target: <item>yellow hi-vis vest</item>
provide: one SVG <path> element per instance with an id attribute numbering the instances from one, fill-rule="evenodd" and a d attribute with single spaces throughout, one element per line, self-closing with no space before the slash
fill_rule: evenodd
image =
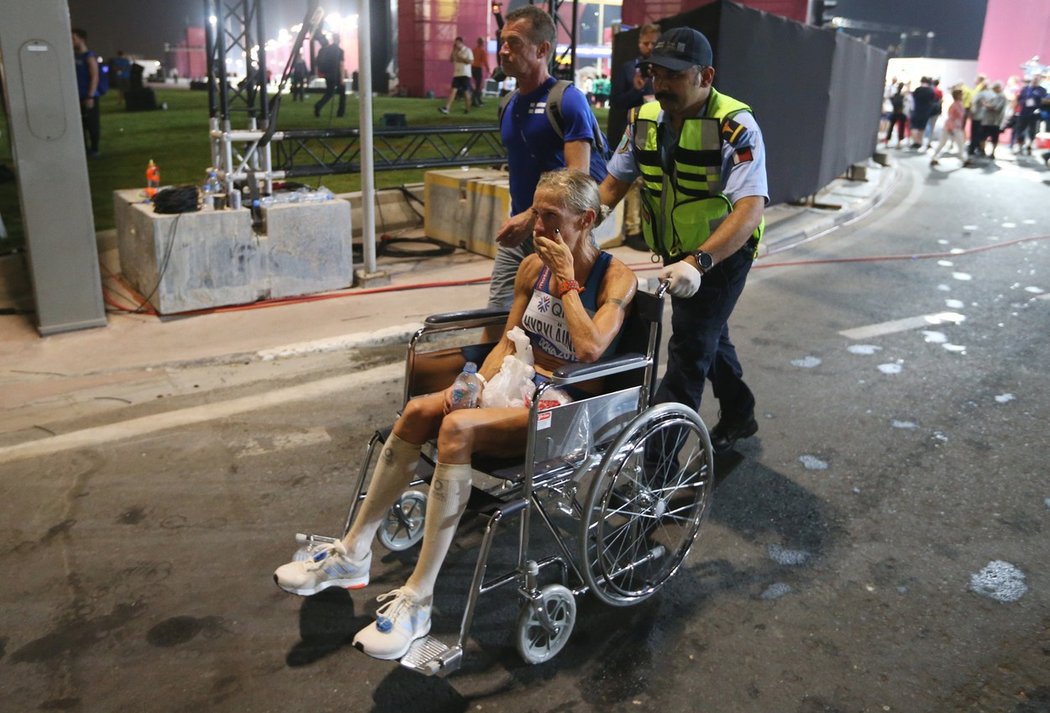
<path id="1" fill-rule="evenodd" d="M 671 172 L 665 172 L 661 162 L 660 135 L 657 120 L 661 111 L 659 101 L 652 101 L 640 107 L 634 125 L 634 154 L 642 176 L 642 225 L 644 238 L 650 249 L 667 259 L 676 260 L 698 249 L 731 212 L 734 206 L 722 191 L 722 141 L 734 144 L 746 128 L 731 120 L 738 112 L 751 111 L 746 104 L 715 91 L 712 87 L 704 116 L 685 119 L 677 145 L 673 148 Z M 764 218 L 753 234 L 756 244 L 764 233 Z"/>

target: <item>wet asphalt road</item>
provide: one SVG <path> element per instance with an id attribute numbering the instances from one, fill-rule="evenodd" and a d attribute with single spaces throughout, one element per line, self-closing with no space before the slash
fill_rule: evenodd
<path id="1" fill-rule="evenodd" d="M 377 550 L 372 585 L 359 592 L 328 591 L 304 600 L 275 588 L 269 573 L 292 554 L 296 530 L 336 534 L 346 510 L 345 493 L 372 430 L 388 423 L 401 388 L 397 369 L 362 371 L 352 386 L 202 423 L 0 466 L 0 688 L 4 711 L 575 711 L 836 712 L 1050 711 L 1050 488 L 1046 426 L 1050 388 L 1050 173 L 1035 163 L 962 171 L 951 159 L 932 172 L 922 156 L 902 154 L 902 183 L 879 210 L 851 226 L 761 262 L 730 325 L 759 403 L 760 433 L 715 463 L 721 481 L 710 518 L 684 570 L 658 595 L 637 607 L 613 610 L 584 597 L 573 638 L 559 657 L 539 667 L 521 664 L 510 641 L 518 604 L 509 589 L 483 598 L 464 669 L 448 679 L 426 679 L 355 652 L 348 642 L 375 610 L 375 596 L 402 583 L 414 555 Z M 452 637 L 473 563 L 477 520 L 454 547 L 439 582 L 435 633 Z M 169 404 L 181 409 L 345 375 L 349 357 L 325 357 L 286 382 L 262 381 L 233 395 L 217 390 Z M 507 534 L 493 555 L 497 563 L 514 558 L 514 536 Z M 701 411 L 710 426 L 718 416 L 709 401 Z"/>

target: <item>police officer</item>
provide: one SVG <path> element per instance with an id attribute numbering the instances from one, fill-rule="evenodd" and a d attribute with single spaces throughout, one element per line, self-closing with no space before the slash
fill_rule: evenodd
<path id="1" fill-rule="evenodd" d="M 601 185 L 602 203 L 611 207 L 621 200 L 637 176 L 642 178 L 642 229 L 646 244 L 665 262 L 660 277 L 669 281 L 673 312 L 667 371 L 655 397 L 658 402 L 676 401 L 699 409 L 705 378 L 710 379 L 721 410 L 720 421 L 710 433 L 715 452 L 728 450 L 736 440 L 752 436 L 758 428 L 754 415 L 755 399 L 742 377 L 742 370 L 726 324 L 742 291 L 764 228 L 763 209 L 768 199 L 763 138 L 748 105 L 714 90 L 713 50 L 705 36 L 692 28 L 678 28 L 662 33 L 645 66 L 652 76 L 656 100 L 643 105 L 629 124 Z"/>

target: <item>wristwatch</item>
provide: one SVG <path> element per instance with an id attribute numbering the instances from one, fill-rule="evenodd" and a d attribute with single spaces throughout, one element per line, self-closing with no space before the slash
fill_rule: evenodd
<path id="1" fill-rule="evenodd" d="M 711 255 L 701 250 L 697 250 L 693 254 L 695 260 L 702 275 L 709 271 L 713 266 L 713 259 Z"/>

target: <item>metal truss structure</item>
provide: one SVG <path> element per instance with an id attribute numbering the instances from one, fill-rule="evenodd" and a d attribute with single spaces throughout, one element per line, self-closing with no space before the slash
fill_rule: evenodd
<path id="1" fill-rule="evenodd" d="M 274 179 L 356 172 L 360 170 L 359 129 L 277 130 L 281 88 L 268 97 L 262 0 L 203 0 L 206 34 L 210 128 L 211 161 L 230 196 L 237 184 L 255 183 L 264 195 L 272 192 Z M 416 129 L 376 129 L 373 151 L 374 170 L 503 164 L 507 157 L 496 126 L 420 128 Z M 566 50 L 552 59 L 559 64 L 565 61 L 575 71 L 578 0 L 545 0 L 561 37 L 567 36 Z M 290 57 L 295 57 L 303 43 L 316 34 L 324 15 L 316 0 L 307 0 L 307 11 Z M 244 77 L 238 80 L 228 74 L 229 61 L 244 61 Z M 572 25 L 562 20 L 560 10 L 566 2 L 572 2 Z M 291 69 L 291 58 L 281 78 L 280 88 L 287 82 Z"/>
<path id="2" fill-rule="evenodd" d="M 434 127 L 425 131 L 404 129 L 382 129 L 374 131 L 373 162 L 375 170 L 438 168 L 452 166 L 500 165 L 506 162 L 506 152 L 501 143 L 498 126 Z M 360 134 L 358 129 L 323 130 L 291 130 L 274 133 L 274 177 L 304 177 L 356 172 L 360 170 Z"/>
<path id="3" fill-rule="evenodd" d="M 555 22 L 556 28 L 556 39 L 563 34 L 567 36 L 566 50 L 559 55 L 555 49 L 553 59 L 556 68 L 564 63 L 568 65 L 573 77 L 575 77 L 578 18 L 579 0 L 547 0 L 548 10 Z M 567 24 L 561 15 L 561 8 L 566 4 L 571 2 L 571 24 Z"/>

